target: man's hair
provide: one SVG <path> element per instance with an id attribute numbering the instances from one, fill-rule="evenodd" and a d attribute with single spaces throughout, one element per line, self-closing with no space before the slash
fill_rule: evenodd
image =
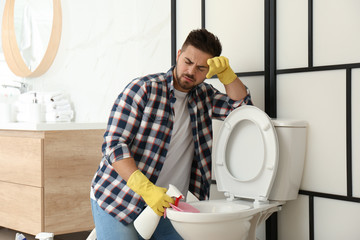
<path id="1" fill-rule="evenodd" d="M 218 38 L 216 36 L 205 29 L 197 29 L 190 32 L 182 46 L 182 50 L 183 52 L 186 48 L 186 47 L 190 45 L 198 49 L 215 57 L 220 56 L 222 51 L 222 47 L 220 42 Z"/>

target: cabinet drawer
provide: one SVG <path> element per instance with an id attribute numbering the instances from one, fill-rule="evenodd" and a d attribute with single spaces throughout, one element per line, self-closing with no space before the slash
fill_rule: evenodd
<path id="1" fill-rule="evenodd" d="M 28 138 L 14 137 L 0 136 L 0 181 L 4 181 L 13 183 L 17 183 L 39 187 L 43 187 L 42 180 L 42 158 L 43 150 L 42 144 L 43 140 L 40 138 Z"/>
<path id="2" fill-rule="evenodd" d="M 42 200 L 43 192 L 42 188 L 11 183 L 0 182 L 0 188 L 2 193 L 0 195 L 0 226 L 5 227 L 32 234 L 36 234 L 43 231 L 42 212 Z"/>

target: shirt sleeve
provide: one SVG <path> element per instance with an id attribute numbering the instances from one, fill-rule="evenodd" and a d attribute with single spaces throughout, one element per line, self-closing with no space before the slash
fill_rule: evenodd
<path id="1" fill-rule="evenodd" d="M 146 100 L 146 94 L 144 90 L 144 82 L 139 80 L 135 80 L 130 83 L 118 97 L 113 105 L 107 126 L 107 129 L 104 135 L 104 142 L 102 146 L 102 151 L 104 156 L 110 164 L 122 159 L 132 157 L 131 151 L 129 146 L 135 136 L 140 124 Z"/>
<path id="2" fill-rule="evenodd" d="M 247 91 L 247 95 L 242 99 L 235 101 L 231 99 L 225 94 L 218 91 L 218 90 L 211 86 L 214 92 L 213 101 L 213 115 L 212 117 L 216 119 L 223 120 L 229 115 L 231 111 L 243 105 L 253 105 L 251 98 L 251 95 L 249 89 L 245 86 Z"/>

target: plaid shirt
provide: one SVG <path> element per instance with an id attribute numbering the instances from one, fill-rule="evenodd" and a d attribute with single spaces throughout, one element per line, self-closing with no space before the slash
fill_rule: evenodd
<path id="1" fill-rule="evenodd" d="M 176 100 L 173 93 L 173 67 L 166 73 L 154 74 L 133 80 L 118 97 L 113 106 L 104 137 L 104 142 L 102 147 L 103 155 L 100 165 L 92 181 L 92 188 L 98 204 L 107 212 L 125 224 L 132 222 L 144 208 L 145 203 L 142 198 L 128 187 L 125 180 L 113 169 L 111 164 L 124 158 L 133 157 L 139 169 L 155 184 L 165 160 L 171 137 L 173 124 L 173 104 Z M 202 83 L 189 92 L 188 105 L 195 147 L 194 158 L 192 163 L 189 190 L 201 200 L 208 199 L 211 181 L 212 119 L 214 118 L 223 120 L 235 108 L 243 104 L 251 104 L 250 93 L 242 100 L 236 102 L 206 83 Z"/>

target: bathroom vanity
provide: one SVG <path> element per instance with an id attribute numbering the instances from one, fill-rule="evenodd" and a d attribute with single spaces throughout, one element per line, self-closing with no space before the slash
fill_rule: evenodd
<path id="1" fill-rule="evenodd" d="M 90 230 L 94 227 L 89 196 L 91 180 L 101 160 L 101 146 L 106 123 L 42 123 L 38 124 L 32 123 L 0 123 L 0 226 L 35 235 L 40 232 L 51 232 L 59 234 Z"/>

